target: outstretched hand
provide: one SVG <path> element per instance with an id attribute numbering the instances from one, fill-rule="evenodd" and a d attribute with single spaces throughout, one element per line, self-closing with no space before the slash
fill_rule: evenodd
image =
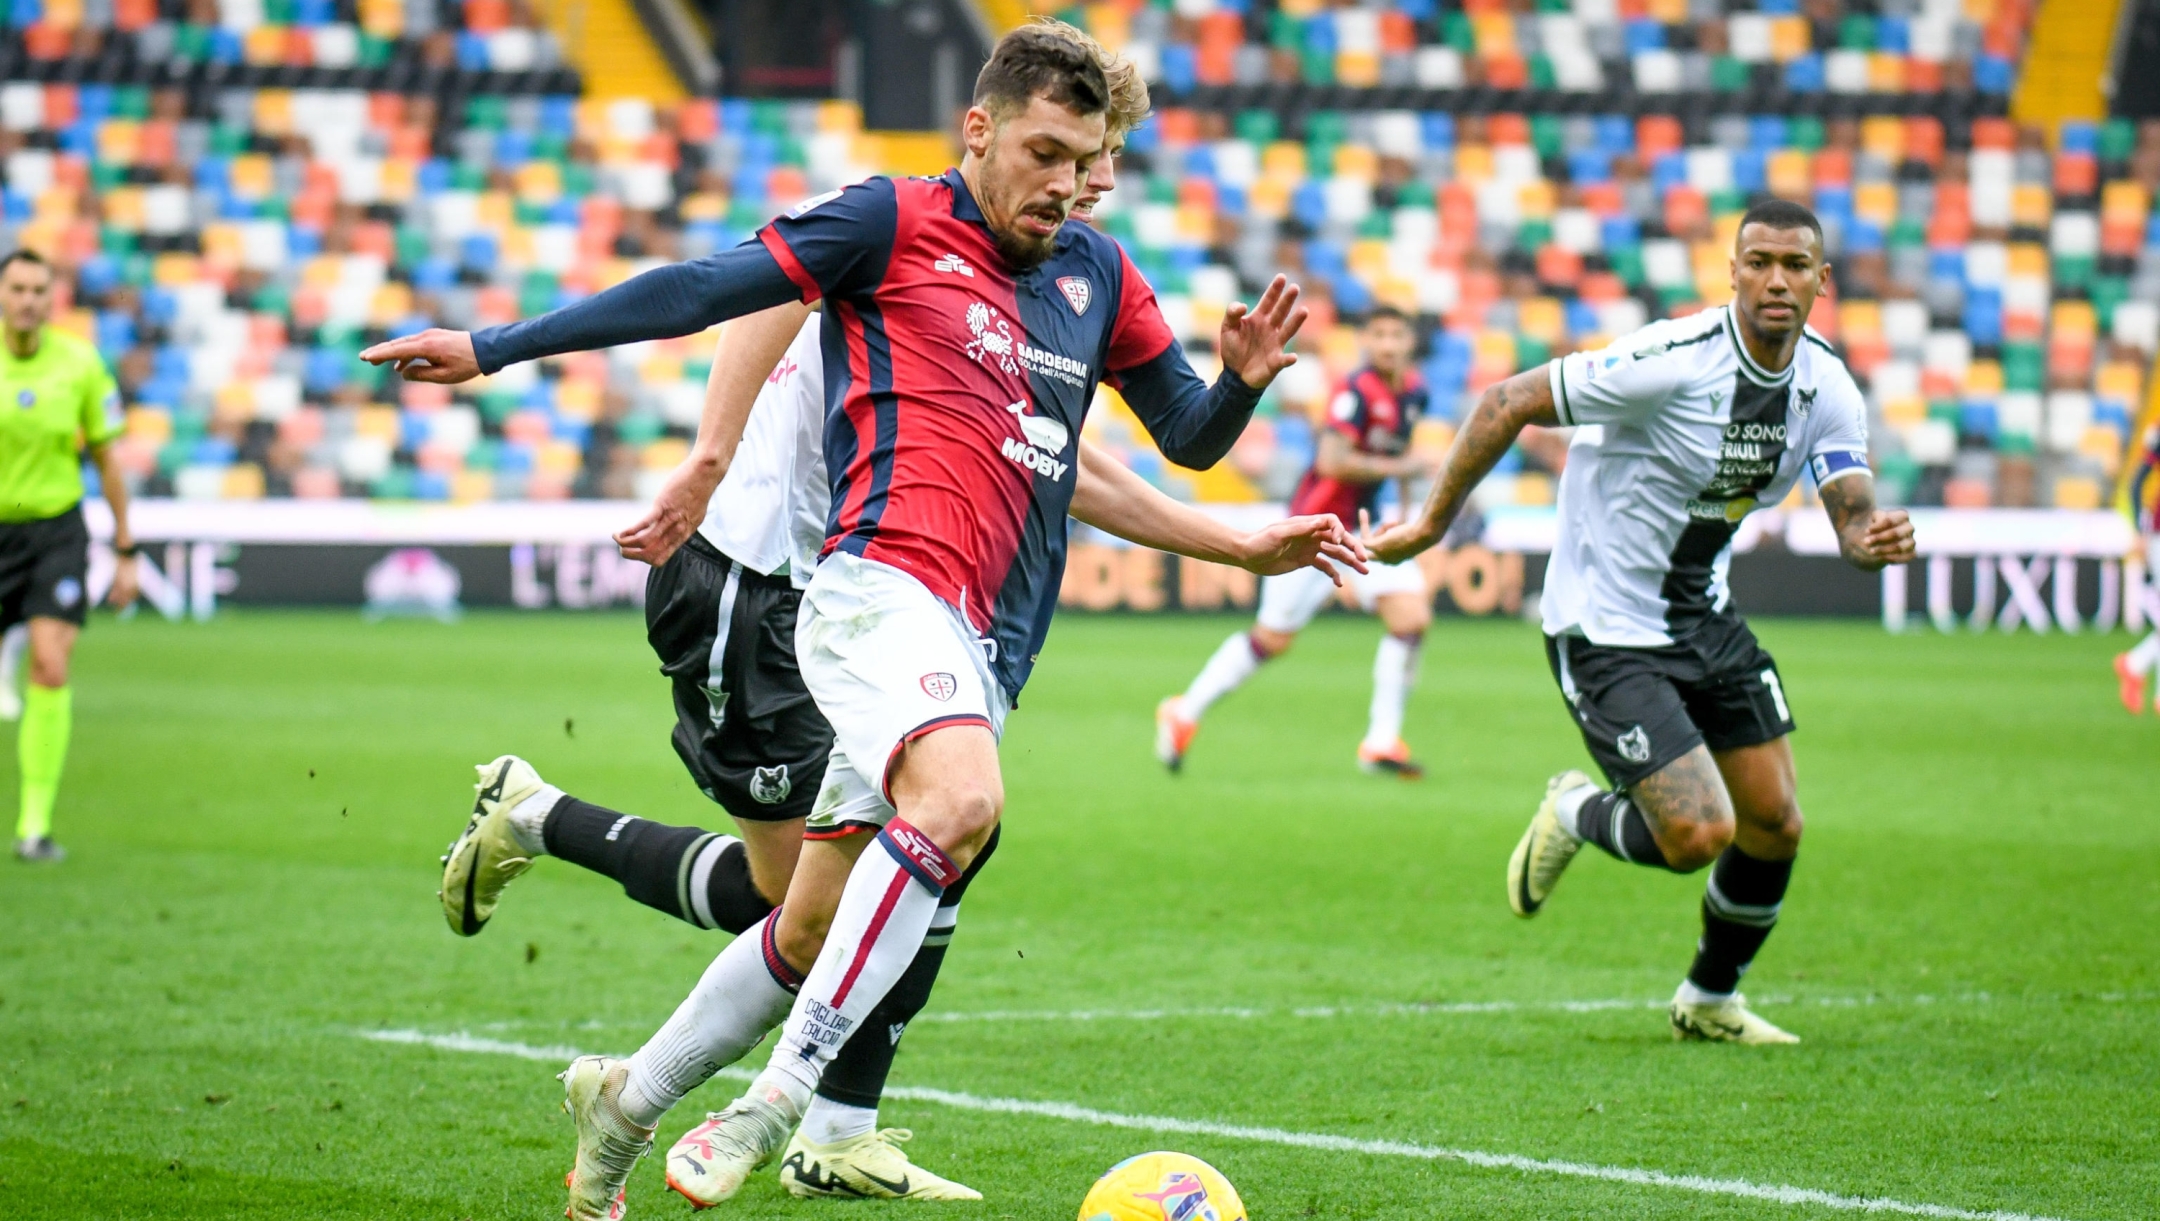
<path id="1" fill-rule="evenodd" d="M 1309 312 L 1297 303 L 1301 290 L 1281 275 L 1275 277 L 1256 305 L 1249 310 L 1243 303 L 1233 303 L 1226 309 L 1217 346 L 1224 368 L 1234 372 L 1253 390 L 1263 389 L 1282 371 L 1299 359 L 1286 350 L 1305 322 Z"/>
<path id="2" fill-rule="evenodd" d="M 1437 540 L 1420 515 L 1387 525 L 1375 531 L 1368 511 L 1360 510 L 1359 540 L 1373 561 L 1383 564 L 1401 563 L 1429 549 Z"/>
<path id="3" fill-rule="evenodd" d="M 1343 580 L 1335 565 L 1339 564 L 1361 573 L 1367 572 L 1366 553 L 1361 541 L 1331 513 L 1287 518 L 1244 537 L 1240 566 L 1261 576 L 1278 575 L 1306 567 L 1316 568 L 1340 586 Z"/>
<path id="4" fill-rule="evenodd" d="M 719 479 L 712 465 L 692 456 L 668 475 L 648 512 L 634 524 L 613 536 L 621 556 L 657 567 L 664 565 L 701 525 Z"/>
<path id="5" fill-rule="evenodd" d="M 471 380 L 481 375 L 470 332 L 431 328 L 414 334 L 374 345 L 360 352 L 360 358 L 373 364 L 391 363 L 397 372 L 408 381 L 454 384 Z"/>

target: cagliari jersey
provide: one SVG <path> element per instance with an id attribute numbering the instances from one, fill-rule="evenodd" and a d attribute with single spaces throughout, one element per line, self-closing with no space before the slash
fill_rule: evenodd
<path id="1" fill-rule="evenodd" d="M 1331 401 L 1324 427 L 1342 435 L 1358 452 L 1396 458 L 1408 450 L 1411 434 L 1427 409 L 1428 393 L 1417 370 L 1405 369 L 1402 390 L 1394 390 L 1383 376 L 1368 366 L 1353 372 Z M 1360 509 L 1371 511 L 1377 521 L 1384 481 L 1361 482 L 1324 477 L 1316 466 L 1308 469 L 1292 494 L 1289 511 L 1294 515 L 1331 513 L 1355 529 Z"/>
<path id="2" fill-rule="evenodd" d="M 1161 313 L 1152 290 L 1115 241 L 1084 225 L 1063 225 L 1046 260 L 1027 268 L 1007 263 L 959 170 L 937 178 L 875 178 L 804 202 L 738 247 L 701 259 L 656 268 L 560 310 L 472 335 L 474 356 L 482 372 L 563 352 L 683 335 L 791 300 L 826 302 L 821 337 L 826 402 L 824 444 L 831 496 L 824 551 L 843 550 L 905 571 L 958 611 L 995 647 L 994 670 L 1007 695 L 1016 697 L 1039 654 L 1059 592 L 1081 425 L 1099 381 L 1116 385 L 1168 459 L 1199 470 L 1219 462 L 1247 425 L 1260 396 L 1227 369 L 1211 387 L 1197 378 Z"/>
<path id="3" fill-rule="evenodd" d="M 41 329 L 37 351 L 28 359 L 19 359 L 4 344 L 0 345 L 0 441 L 0 523 L 17 523 L 53 517 L 68 511 L 83 499 L 82 452 L 85 445 L 103 445 L 118 436 L 124 427 L 120 397 L 113 378 L 94 345 L 48 325 Z"/>
<path id="4" fill-rule="evenodd" d="M 1646 647 L 1673 643 L 1732 602 L 1727 580 L 1733 536 L 1749 511 L 1782 501 L 1805 466 L 1819 485 L 1867 469 L 1866 403 L 1846 367 L 1823 338 L 1808 330 L 1786 369 L 1773 375 L 1755 363 L 1740 341 L 1730 306 L 1652 324 L 1599 350 L 1579 352 L 1550 363 L 1549 380 L 1560 423 L 1579 428 L 1560 482 L 1558 534 L 1542 597 L 1543 627 L 1550 634 L 1577 633 L 1600 645 Z"/>
<path id="5" fill-rule="evenodd" d="M 700 533 L 726 556 L 767 577 L 787 570 L 796 589 L 807 588 L 826 536 L 830 494 L 822 447 L 824 390 L 819 315 L 809 317 L 759 393 L 725 477 L 713 494 Z"/>
<path id="6" fill-rule="evenodd" d="M 759 239 L 806 300 L 824 299 L 825 455 L 832 491 L 824 552 L 841 551 L 894 566 L 919 580 L 994 644 L 993 669 L 1009 695 L 1017 695 L 1048 632 L 1067 552 L 1067 513 L 1077 481 L 1078 439 L 1098 381 L 1153 362 L 1177 346 L 1149 286 L 1115 241 L 1084 225 L 1065 225 L 1048 260 L 1024 271 L 1007 265 L 959 173 L 935 179 L 873 179 L 797 209 L 759 231 Z"/>

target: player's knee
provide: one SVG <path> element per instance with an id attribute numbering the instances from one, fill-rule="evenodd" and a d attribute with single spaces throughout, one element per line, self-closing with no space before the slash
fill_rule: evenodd
<path id="1" fill-rule="evenodd" d="M 29 682 L 40 687 L 57 688 L 66 686 L 68 682 L 68 659 L 64 654 L 56 655 L 34 652 L 29 669 Z"/>
<path id="2" fill-rule="evenodd" d="M 1247 635 L 1256 658 L 1265 661 L 1280 655 L 1290 648 L 1296 637 L 1295 633 L 1277 631 L 1256 625 Z"/>
<path id="3" fill-rule="evenodd" d="M 1731 844 L 1735 831 L 1735 824 L 1728 820 L 1710 822 L 1684 822 L 1672 824 L 1660 838 L 1660 846 L 1671 868 L 1679 872 L 1692 872 L 1708 866 Z"/>
<path id="4" fill-rule="evenodd" d="M 1380 609 L 1384 627 L 1391 635 L 1412 640 L 1421 636 L 1431 626 L 1432 614 L 1429 603 L 1421 597 L 1406 595 L 1385 599 Z"/>
<path id="5" fill-rule="evenodd" d="M 773 933 L 774 945 L 784 959 L 799 972 L 807 973 L 818 957 L 830 928 L 833 912 L 798 912 L 794 907 L 781 907 Z"/>
<path id="6" fill-rule="evenodd" d="M 1750 819 L 1772 843 L 1791 852 L 1797 850 L 1804 830 L 1804 817 L 1796 801 L 1788 797 L 1782 803 Z"/>

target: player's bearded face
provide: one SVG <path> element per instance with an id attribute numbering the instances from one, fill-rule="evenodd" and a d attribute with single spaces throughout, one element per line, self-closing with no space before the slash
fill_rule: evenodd
<path id="1" fill-rule="evenodd" d="M 980 108 L 969 111 L 966 133 L 970 154 L 979 160 L 971 186 L 1002 256 L 1016 268 L 1041 264 L 1053 251 L 1056 238 L 1104 147 L 1105 116 L 1082 116 L 1040 97 L 1031 100 L 1029 107 L 996 123 Z"/>
<path id="2" fill-rule="evenodd" d="M 1759 224 L 1747 226 L 1737 237 L 1732 276 L 1737 310 L 1756 335 L 1781 341 L 1804 325 L 1816 298 L 1826 285 L 1829 268 L 1822 258 L 1821 242 L 1810 228 L 1783 230 Z"/>
<path id="3" fill-rule="evenodd" d="M 1116 189 L 1115 159 L 1122 154 L 1127 135 L 1119 130 L 1108 135 L 1103 153 L 1090 169 L 1083 183 L 1081 194 L 1075 201 L 1070 214 L 1072 218 L 1092 224 L 1094 220 L 1094 209 L 1103 196 Z"/>

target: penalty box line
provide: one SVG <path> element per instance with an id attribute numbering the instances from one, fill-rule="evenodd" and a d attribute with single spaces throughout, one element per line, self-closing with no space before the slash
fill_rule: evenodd
<path id="1" fill-rule="evenodd" d="M 1286 1147 L 1373 1156 L 1459 1162 L 1473 1167 L 1584 1179 L 1855 1212 L 1878 1213 L 1953 1221 L 2056 1221 L 2060 1219 L 2012 1211 L 1975 1210 L 1747 1181 L 1453 1148 L 1170 1117 L 1124 1114 L 1065 1103 L 994 1097 L 923 1087 L 891 1086 L 884 1096 L 978 1112 L 1032 1116 L 1114 1128 L 1196 1135 Z M 446 1051 L 498 1055 L 559 1064 L 589 1053 L 567 1046 L 541 1046 L 458 1033 L 438 1034 L 411 1029 L 357 1030 L 359 1037 L 385 1043 L 424 1046 Z M 746 1082 L 756 1075 L 749 1069 L 731 1065 L 717 1075 Z"/>

